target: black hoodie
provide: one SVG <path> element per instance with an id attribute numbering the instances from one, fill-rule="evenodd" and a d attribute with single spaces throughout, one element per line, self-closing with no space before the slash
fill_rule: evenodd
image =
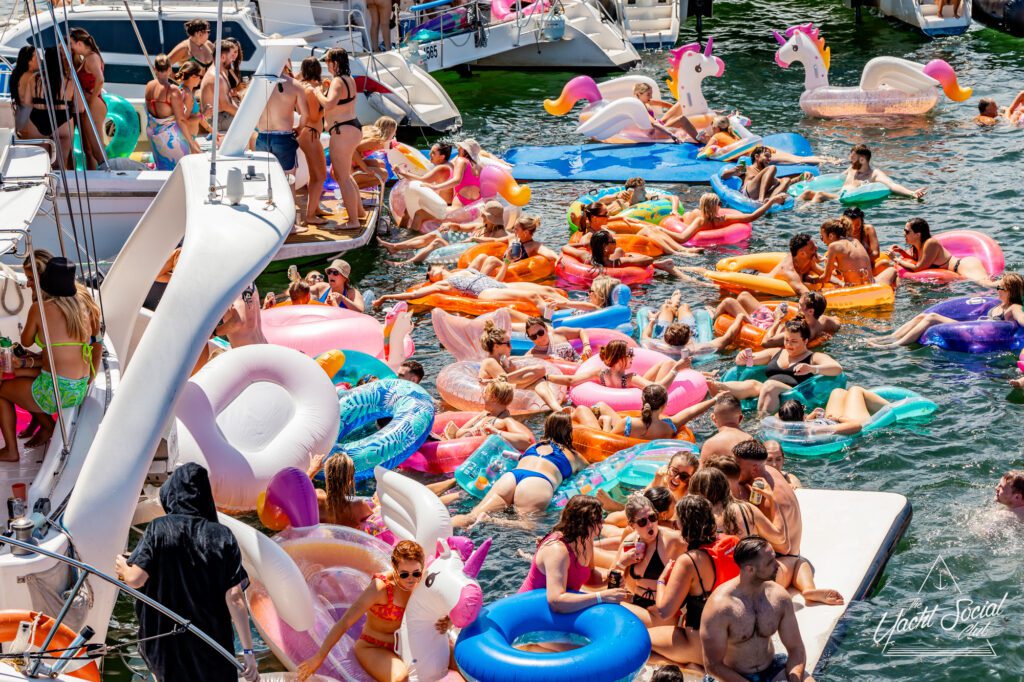
<path id="1" fill-rule="evenodd" d="M 156 519 L 149 525 L 128 562 L 146 570 L 149 576 L 141 591 L 191 622 L 229 651 L 233 651 L 233 629 L 224 594 L 231 588 L 247 582 L 238 545 L 232 533 L 218 522 L 207 471 L 198 464 L 190 463 L 177 469 L 161 488 L 159 497 L 167 516 Z M 155 639 L 140 645 L 141 653 L 159 682 L 237 681 L 237 670 L 224 658 L 193 635 L 186 633 Z M 136 612 L 140 625 L 139 638 L 171 632 L 175 623 L 147 605 L 136 602 Z"/>

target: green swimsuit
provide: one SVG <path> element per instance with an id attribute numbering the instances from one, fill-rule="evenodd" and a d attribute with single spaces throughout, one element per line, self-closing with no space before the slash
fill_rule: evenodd
<path id="1" fill-rule="evenodd" d="M 83 359 L 90 368 L 90 375 L 77 379 L 70 379 L 56 374 L 57 383 L 56 387 L 60 402 L 60 408 L 67 409 L 79 405 L 84 401 L 88 391 L 89 382 L 92 371 L 92 348 L 89 343 L 79 342 L 50 343 L 50 348 L 59 347 L 81 346 Z M 54 389 L 54 375 L 43 369 L 31 385 L 31 394 L 41 411 L 50 414 L 57 412 Z M 37 335 L 35 339 L 35 344 L 41 348 L 46 348 Z"/>

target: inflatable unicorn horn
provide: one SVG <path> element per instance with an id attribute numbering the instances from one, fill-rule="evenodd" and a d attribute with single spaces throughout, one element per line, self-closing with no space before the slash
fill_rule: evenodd
<path id="1" fill-rule="evenodd" d="M 937 59 L 925 65 L 896 57 L 875 57 L 865 65 L 858 88 L 829 86 L 828 75 L 831 53 L 817 27 L 810 23 L 788 27 L 784 35 L 774 30 L 773 35 L 780 46 L 775 55 L 775 61 L 781 68 L 788 68 L 793 62 L 801 62 L 805 68 L 804 92 L 800 99 L 801 108 L 809 115 L 826 118 L 871 115 L 919 115 L 930 111 L 938 101 L 935 86 L 941 86 L 946 96 L 955 101 L 964 101 L 971 96 L 973 90 L 959 86 L 955 72 L 947 62 Z"/>
<path id="2" fill-rule="evenodd" d="M 489 538 L 473 551 L 472 543 L 463 538 L 450 537 L 443 541 L 437 540 L 435 555 L 428 560 L 422 580 L 413 592 L 406 607 L 404 619 L 397 635 L 397 651 L 408 667 L 410 682 L 435 682 L 446 678 L 450 654 L 449 637 L 436 631 L 435 624 L 447 615 L 455 627 L 464 628 L 475 620 L 483 605 L 483 593 L 476 579 L 493 541 Z"/>
<path id="3" fill-rule="evenodd" d="M 671 50 L 668 59 L 669 63 L 667 84 L 671 93 L 679 102 L 685 114 L 698 129 L 709 124 L 714 114 L 709 108 L 702 91 L 701 82 L 710 75 L 717 78 L 724 76 L 725 64 L 719 57 L 713 56 L 713 37 L 709 37 L 702 51 L 699 43 L 692 43 Z M 705 116 L 707 120 L 698 120 L 693 117 Z"/>

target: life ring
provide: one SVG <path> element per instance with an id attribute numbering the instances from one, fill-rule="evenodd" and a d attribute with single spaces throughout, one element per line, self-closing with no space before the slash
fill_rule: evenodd
<path id="1" fill-rule="evenodd" d="M 107 106 L 107 114 L 103 125 L 104 131 L 110 139 L 105 149 L 108 158 L 118 158 L 127 157 L 135 150 L 141 131 L 141 125 L 139 116 L 132 105 L 125 98 L 104 91 L 102 96 Z"/>
<path id="2" fill-rule="evenodd" d="M 41 647 L 49 634 L 55 622 L 53 618 L 39 612 L 22 610 L 1 610 L 0 615 L 0 642 L 5 644 L 13 642 L 19 631 L 20 623 L 26 621 L 31 622 L 35 621 L 35 628 L 32 643 L 36 648 Z M 60 651 L 69 647 L 77 635 L 72 629 L 62 623 L 48 645 L 51 650 Z M 91 682 L 100 682 L 100 674 L 99 669 L 95 661 L 91 661 L 85 665 L 75 670 L 63 674 Z"/>
<path id="3" fill-rule="evenodd" d="M 345 451 L 355 463 L 357 481 L 372 477 L 375 465 L 393 468 L 399 465 L 421 446 L 429 435 L 435 412 L 433 399 L 423 388 L 412 382 L 399 379 L 382 379 L 339 393 L 340 424 L 336 443 L 329 456 Z M 345 442 L 346 438 L 367 424 L 386 417 L 392 421 L 378 431 L 357 440 Z"/>
<path id="4" fill-rule="evenodd" d="M 649 655 L 651 645 L 648 631 L 636 616 L 618 605 L 600 604 L 572 613 L 556 613 L 548 606 L 545 590 L 535 590 L 504 598 L 483 608 L 475 621 L 461 632 L 454 649 L 455 661 L 468 679 L 493 682 L 564 682 L 568 679 L 599 680 L 632 679 L 645 663 Z M 512 647 L 515 639 L 532 632 L 559 632 L 582 635 L 589 643 L 575 649 L 554 653 L 532 653 Z"/>
<path id="5" fill-rule="evenodd" d="M 779 397 L 779 404 L 791 399 L 797 400 L 809 408 L 824 407 L 834 389 L 847 387 L 847 377 L 844 372 L 836 376 L 816 375 L 807 380 L 784 392 Z M 766 365 L 748 367 L 734 366 L 728 369 L 721 378 L 722 382 L 742 381 L 752 379 L 764 382 L 767 378 L 765 373 Z M 740 404 L 744 410 L 752 409 L 757 406 L 758 398 L 743 399 Z"/>

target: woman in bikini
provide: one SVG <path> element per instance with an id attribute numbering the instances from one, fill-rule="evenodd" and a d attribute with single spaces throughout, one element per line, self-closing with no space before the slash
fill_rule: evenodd
<path id="1" fill-rule="evenodd" d="M 683 216 L 682 221 L 688 226 L 680 233 L 673 234 L 673 238 L 680 244 L 684 244 L 702 231 L 721 228 L 738 223 L 751 223 L 763 216 L 776 204 L 780 205 L 785 202 L 786 195 L 777 195 L 764 202 L 754 211 L 748 214 L 728 215 L 721 215 L 721 200 L 717 194 L 708 192 L 701 195 L 698 209 L 689 211 Z"/>
<path id="2" fill-rule="evenodd" d="M 578 220 L 580 238 L 572 244 L 583 246 L 587 246 L 595 233 L 603 230 L 617 234 L 633 234 L 646 238 L 668 255 L 696 255 L 701 253 L 701 249 L 686 247 L 674 231 L 637 219 L 610 215 L 611 208 L 600 202 L 595 202 L 584 207 Z"/>
<path id="3" fill-rule="evenodd" d="M 49 259 L 40 276 L 41 299 L 31 307 L 21 337 L 22 347 L 38 346 L 43 351 L 38 355 L 30 354 L 17 360 L 16 377 L 0 382 L 0 428 L 6 445 L 0 452 L 0 461 L 19 461 L 16 428 L 15 404 L 35 415 L 40 428 L 34 440 L 41 445 L 51 438 L 55 423 L 51 415 L 58 411 L 58 396 L 61 409 L 69 409 L 82 403 L 85 399 L 94 369 L 94 340 L 99 334 L 100 315 L 98 307 L 87 290 L 75 283 L 75 265 L 61 257 Z M 44 307 L 49 335 L 43 327 L 40 306 Z M 40 369 L 34 378 L 18 371 Z"/>
<path id="4" fill-rule="evenodd" d="M 984 319 L 1013 322 L 1019 326 L 1024 327 L 1024 310 L 1021 305 L 1024 300 L 1024 277 L 1017 273 L 1012 272 L 1006 274 L 994 284 L 1000 303 L 988 311 Z M 938 324 L 957 322 L 957 320 L 935 313 L 920 313 L 889 335 L 870 340 L 869 344 L 876 347 L 909 346 L 916 343 L 922 334 L 929 328 Z"/>
<path id="5" fill-rule="evenodd" d="M 458 153 L 452 163 L 452 173 L 450 178 L 443 182 L 426 185 L 429 189 L 439 192 L 450 189 L 454 192 L 452 207 L 459 207 L 464 206 L 480 199 L 480 175 L 482 168 L 480 157 L 482 150 L 478 142 L 473 139 L 466 139 L 457 143 Z"/>
<path id="6" fill-rule="evenodd" d="M 32 111 L 28 117 L 42 136 L 52 138 L 56 144 L 55 165 L 60 168 L 74 168 L 72 149 L 74 130 L 73 116 L 76 108 L 76 94 L 70 78 L 70 69 L 62 54 L 55 48 L 44 48 L 43 61 L 40 70 L 35 73 L 35 81 L 32 93 Z"/>
<path id="7" fill-rule="evenodd" d="M 352 165 L 344 161 L 352 158 L 362 137 L 362 128 L 356 116 L 356 98 L 358 94 L 355 82 L 350 73 L 348 53 L 342 48 L 331 48 L 324 57 L 332 77 L 326 96 L 317 89 L 312 91 L 324 109 L 324 116 L 330 138 L 331 169 L 335 180 L 339 186 L 349 221 L 340 229 L 359 229 L 364 212 L 358 187 L 352 176 Z"/>
<path id="8" fill-rule="evenodd" d="M 412 300 L 436 293 L 451 293 L 476 298 L 481 301 L 520 302 L 532 304 L 540 311 L 546 306 L 558 309 L 567 307 L 582 308 L 584 303 L 569 300 L 553 287 L 533 283 L 519 282 L 502 282 L 473 270 L 468 269 L 450 270 L 440 265 L 433 265 L 426 271 L 428 285 L 407 292 L 383 295 L 374 300 L 373 307 L 378 308 L 387 300 Z"/>
<path id="9" fill-rule="evenodd" d="M 210 132 L 202 115 L 198 90 L 202 80 L 203 68 L 194 62 L 186 62 L 179 69 L 173 78 L 178 84 L 182 93 L 187 128 L 182 131 L 189 135 L 192 139 L 198 142 L 200 131 Z"/>
<path id="10" fill-rule="evenodd" d="M 154 61 L 154 69 L 156 77 L 147 84 L 144 95 L 147 118 L 146 133 L 150 143 L 157 170 L 169 171 L 174 169 L 180 159 L 190 153 L 200 153 L 200 148 L 193 136 L 187 132 L 189 127 L 182 91 L 172 79 L 171 66 L 168 58 L 164 55 L 158 55 Z"/>
<path id="11" fill-rule="evenodd" d="M 622 416 L 604 402 L 598 402 L 593 407 L 579 406 L 575 408 L 573 416 L 574 422 L 582 426 L 632 438 L 650 440 L 675 438 L 679 432 L 688 422 L 702 414 L 715 403 L 715 399 L 709 399 L 698 403 L 671 416 L 663 416 L 662 412 L 668 401 L 668 392 L 662 384 L 649 384 L 642 389 L 642 407 L 640 420 L 628 415 Z"/>
<path id="12" fill-rule="evenodd" d="M 764 382 L 754 379 L 724 382 L 709 380 L 709 390 L 714 394 L 727 390 L 740 400 L 758 397 L 758 415 L 763 416 L 777 412 L 781 394 L 817 375 L 834 377 L 843 372 L 842 366 L 827 354 L 808 349 L 810 330 L 805 321 L 793 320 L 786 323 L 782 350 L 767 349 L 754 352 L 747 347 L 736 356 L 736 364 L 740 366 L 764 366 L 766 378 Z"/>
<path id="13" fill-rule="evenodd" d="M 488 355 L 481 362 L 479 373 L 479 380 L 483 384 L 500 379 L 508 382 L 520 389 L 534 391 L 552 411 L 561 411 L 561 403 L 555 388 L 544 379 L 548 369 L 545 365 L 539 363 L 517 368 L 512 358 L 509 332 L 495 326 L 492 320 L 485 321 L 480 341 L 482 350 Z"/>
<path id="14" fill-rule="evenodd" d="M 322 93 L 322 69 L 318 59 L 312 56 L 302 59 L 299 82 L 305 89 L 309 117 L 305 126 L 299 131 L 297 138 L 300 148 L 306 159 L 308 171 L 307 190 L 307 202 L 304 219 L 306 225 L 322 225 L 327 223 L 320 209 L 320 201 L 327 176 L 327 168 L 325 154 L 320 140 L 324 125 L 324 108 L 316 94 Z"/>
<path id="15" fill-rule="evenodd" d="M 591 353 L 591 344 L 587 330 L 568 327 L 559 327 L 556 331 L 544 317 L 530 316 L 525 323 L 525 332 L 529 340 L 535 345 L 527 352 L 527 356 L 539 358 L 550 358 L 578 363 L 590 358 Z M 577 352 L 569 339 L 578 339 L 582 346 L 581 351 Z"/>
<path id="16" fill-rule="evenodd" d="M 558 255 L 533 237 L 540 226 L 540 218 L 532 216 L 520 216 L 512 226 L 511 233 L 498 237 L 472 236 L 471 240 L 481 242 L 502 242 L 508 245 L 502 258 L 480 253 L 471 262 L 469 267 L 504 281 L 506 276 L 508 266 L 538 255 L 554 262 Z"/>
<path id="17" fill-rule="evenodd" d="M 210 33 L 210 25 L 205 19 L 194 19 L 183 23 L 187 38 L 174 47 L 167 56 L 172 66 L 191 62 L 200 67 L 203 74 L 212 65 L 215 54 L 215 47 L 209 39 Z"/>
<path id="18" fill-rule="evenodd" d="M 379 184 L 385 183 L 388 176 L 388 170 L 384 162 L 371 157 L 375 152 L 386 151 L 394 140 L 397 132 L 398 123 L 390 116 L 381 116 L 372 125 L 362 127 L 362 139 L 357 146 L 352 158 L 354 170 L 376 177 Z"/>
<path id="19" fill-rule="evenodd" d="M 648 83 L 637 83 L 634 87 L 633 94 L 646 108 L 652 128 L 648 136 L 654 141 L 662 141 L 667 137 L 672 143 L 679 144 L 685 141 L 673 129 L 666 126 L 656 114 L 654 107 L 667 109 L 666 119 L 671 112 L 673 122 L 681 128 L 691 140 L 696 140 L 698 133 L 696 129 L 685 116 L 676 116 L 672 105 L 666 102 L 653 99 L 653 90 Z"/>
<path id="20" fill-rule="evenodd" d="M 622 605 L 643 621 L 648 628 L 673 622 L 672 616 L 665 618 L 656 617 L 650 609 L 655 605 L 658 583 L 666 565 L 686 550 L 686 546 L 679 534 L 660 525 L 660 517 L 649 500 L 641 493 L 633 493 L 628 497 L 624 510 L 627 523 L 628 534 L 623 538 L 611 568 L 623 574 L 625 587 L 630 593 L 630 598 Z"/>
<path id="21" fill-rule="evenodd" d="M 652 384 L 658 384 L 667 389 L 674 380 L 678 371 L 688 366 L 689 359 L 677 361 L 666 360 L 653 366 L 642 376 L 629 371 L 633 359 L 634 351 L 623 340 L 613 340 L 600 349 L 599 355 L 605 367 L 569 375 L 552 374 L 546 378 L 553 383 L 575 386 L 590 381 L 596 381 L 603 386 L 615 388 L 638 388 L 643 389 Z"/>
<path id="22" fill-rule="evenodd" d="M 395 682 L 408 679 L 408 668 L 395 651 L 395 637 L 401 625 L 412 592 L 418 585 L 424 573 L 425 557 L 423 549 L 416 542 L 405 540 L 396 545 L 391 555 L 392 571 L 375 574 L 369 585 L 328 632 L 316 654 L 301 664 L 297 670 L 298 680 L 305 680 L 315 673 L 344 634 L 365 615 L 366 621 L 361 634 L 353 648 L 356 660 L 371 677 L 379 682 Z M 446 616 L 434 624 L 438 631 L 445 634 L 450 628 L 451 622 Z"/>
<path id="23" fill-rule="evenodd" d="M 937 240 L 932 237 L 929 224 L 923 218 L 914 218 L 907 222 L 904 229 L 905 243 L 911 247 L 909 252 L 896 245 L 890 246 L 889 255 L 895 265 L 908 271 L 915 272 L 930 269 L 944 269 L 960 275 L 990 289 L 995 286 L 995 282 L 985 269 L 981 261 L 976 256 L 955 257 Z"/>
<path id="24" fill-rule="evenodd" d="M 454 527 L 464 527 L 490 519 L 488 515 L 511 506 L 521 515 L 540 513 L 547 509 L 555 492 L 564 480 L 572 476 L 588 464 L 572 447 L 572 423 L 570 415 L 564 411 L 549 414 L 545 421 L 543 438 L 522 454 L 515 469 L 507 472 L 497 479 L 482 501 L 468 514 L 453 517 L 452 522 Z M 598 514 L 597 534 L 601 531 L 600 514 Z M 600 505 L 595 501 L 596 508 L 600 511 Z"/>
<path id="25" fill-rule="evenodd" d="M 499 378 L 488 382 L 483 390 L 484 411 L 477 414 L 461 426 L 451 422 L 445 428 L 442 440 L 449 440 L 474 436 L 498 435 L 510 445 L 520 451 L 527 449 L 533 442 L 533 435 L 529 428 L 511 416 L 508 408 L 514 397 L 515 385 Z"/>
<path id="26" fill-rule="evenodd" d="M 107 112 L 106 104 L 102 97 L 104 81 L 104 62 L 95 40 L 84 28 L 72 28 L 69 33 L 69 44 L 75 63 L 75 70 L 85 98 L 82 114 L 87 109 L 92 119 L 92 126 L 84 117 L 81 124 L 87 168 L 92 170 L 105 161 L 103 147 L 103 127 Z M 98 140 L 94 131 L 100 136 Z"/>

